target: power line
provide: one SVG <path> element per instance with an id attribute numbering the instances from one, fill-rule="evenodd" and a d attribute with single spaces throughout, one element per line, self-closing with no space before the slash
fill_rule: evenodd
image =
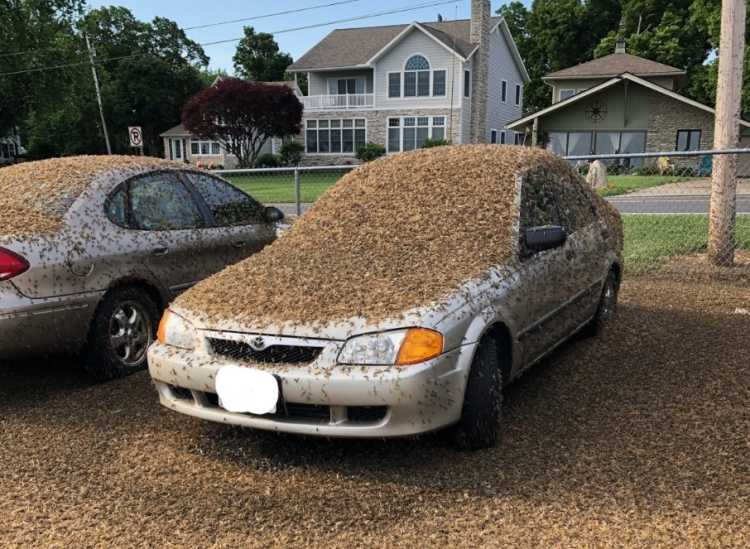
<path id="1" fill-rule="evenodd" d="M 199 25 L 181 28 L 184 31 L 195 30 L 237 23 L 250 21 L 270 18 L 278 16 L 295 14 L 313 10 L 360 2 L 364 0 L 340 0 L 337 1 L 311 6 L 255 16 Z M 0 53 L 0 58 L 17 56 L 40 52 L 55 50 L 57 48 L 51 48 L 40 48 L 17 52 L 4 52 Z"/>
<path id="2" fill-rule="evenodd" d="M 448 4 L 452 4 L 463 0 L 438 0 L 414 6 L 385 11 L 320 23 L 274 31 L 270 34 L 281 34 L 303 30 L 318 28 L 341 23 L 358 21 L 388 15 L 407 12 L 432 7 Z M 45 67 L 39 67 L 3 73 L 0 73 L 0 77 L 32 73 L 73 67 L 85 65 L 89 65 L 91 61 L 81 61 L 61 64 Z M 149 51 L 96 60 L 94 64 L 98 65 L 110 62 L 152 55 Z M 197 44 L 204 47 L 240 41 L 243 37 L 235 38 Z"/>
<path id="3" fill-rule="evenodd" d="M 182 30 L 194 30 L 231 24 L 269 18 L 284 15 L 294 14 L 329 7 L 331 7 L 363 1 L 364 0 L 341 0 L 335 2 L 288 10 L 285 11 L 237 19 L 205 24 L 196 26 L 186 27 Z"/>

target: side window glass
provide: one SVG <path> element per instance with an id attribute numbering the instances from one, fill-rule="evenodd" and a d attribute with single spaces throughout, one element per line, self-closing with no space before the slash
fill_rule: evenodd
<path id="1" fill-rule="evenodd" d="M 563 194 L 560 203 L 560 211 L 564 227 L 571 233 L 586 227 L 595 220 L 594 209 L 591 198 L 585 189 L 575 181 L 571 181 L 563 186 Z"/>
<path id="2" fill-rule="evenodd" d="M 158 172 L 141 177 L 132 181 L 130 185 L 130 197 L 132 216 L 132 226 L 136 229 L 160 231 L 197 228 L 204 226 L 203 217 L 188 190 L 177 177 L 175 173 L 167 172 Z"/>
<path id="3" fill-rule="evenodd" d="M 108 198 L 105 204 L 105 212 L 109 220 L 122 227 L 127 227 L 127 218 L 126 207 L 127 201 L 126 184 L 121 184 Z"/>
<path id="4" fill-rule="evenodd" d="M 218 226 L 231 226 L 257 223 L 263 221 L 263 207 L 250 197 L 222 180 L 204 174 L 188 173 L 186 175 L 204 199 Z"/>
<path id="5" fill-rule="evenodd" d="M 558 200 L 555 186 L 544 180 L 533 178 L 524 179 L 521 194 L 519 248 L 521 260 L 531 257 L 535 253 L 526 247 L 524 235 L 527 228 L 551 225 L 561 225 Z"/>

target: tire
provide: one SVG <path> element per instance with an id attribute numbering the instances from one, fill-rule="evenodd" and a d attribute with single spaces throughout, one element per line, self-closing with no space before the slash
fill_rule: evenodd
<path id="1" fill-rule="evenodd" d="M 474 355 L 464 396 L 461 418 L 458 423 L 450 428 L 448 432 L 452 445 L 460 450 L 475 450 L 493 447 L 497 442 L 502 403 L 502 377 L 501 352 L 496 338 L 488 335 L 482 339 Z"/>
<path id="2" fill-rule="evenodd" d="M 153 300 L 145 291 L 135 287 L 124 287 L 109 292 L 100 303 L 90 327 L 84 359 L 84 368 L 91 376 L 101 381 L 110 380 L 127 376 L 146 368 L 146 351 L 154 340 L 158 319 L 158 310 Z"/>
<path id="3" fill-rule="evenodd" d="M 610 270 L 603 286 L 597 310 L 593 318 L 581 329 L 580 334 L 583 338 L 587 338 L 596 336 L 600 334 L 607 323 L 614 315 L 616 311 L 619 288 L 618 276 L 614 270 Z"/>

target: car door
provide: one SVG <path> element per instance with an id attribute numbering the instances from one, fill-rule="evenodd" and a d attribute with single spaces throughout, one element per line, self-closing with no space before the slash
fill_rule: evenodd
<path id="1" fill-rule="evenodd" d="M 127 187 L 127 223 L 138 250 L 131 259 L 143 262 L 164 287 L 168 288 L 173 295 L 189 287 L 211 273 L 202 257 L 205 244 L 202 239 L 200 229 L 206 226 L 207 221 L 196 200 L 175 171 L 159 171 L 132 178 Z"/>
<path id="2" fill-rule="evenodd" d="M 521 299 L 516 308 L 522 311 L 518 320 L 520 328 L 519 338 L 524 354 L 524 362 L 528 365 L 536 360 L 554 346 L 573 329 L 571 321 L 564 313 L 567 302 L 577 293 L 579 284 L 574 278 L 570 265 L 573 260 L 573 250 L 567 241 L 562 246 L 535 252 L 525 244 L 525 231 L 530 228 L 563 225 L 559 204 L 559 186 L 548 178 L 531 175 L 523 180 L 519 224 L 519 278 L 517 290 Z"/>
<path id="3" fill-rule="evenodd" d="M 264 215 L 265 208 L 251 197 L 223 180 L 205 173 L 191 172 L 182 172 L 185 179 L 203 199 L 210 215 L 210 226 L 200 231 L 206 247 L 207 261 L 212 262 L 211 271 L 216 272 L 257 252 L 275 239 L 276 233 L 274 224 L 266 221 Z"/>

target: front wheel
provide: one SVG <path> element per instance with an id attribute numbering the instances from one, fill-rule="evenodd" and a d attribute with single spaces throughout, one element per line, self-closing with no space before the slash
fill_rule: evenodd
<path id="1" fill-rule="evenodd" d="M 615 271 L 611 270 L 605 280 L 602 290 L 597 310 L 593 318 L 584 327 L 581 331 L 582 337 L 592 337 L 600 334 L 606 324 L 614 315 L 616 310 L 619 287 L 618 277 Z"/>
<path id="2" fill-rule="evenodd" d="M 498 343 L 495 337 L 488 335 L 482 339 L 474 355 L 465 392 L 461 418 L 458 423 L 448 430 L 453 445 L 460 449 L 471 450 L 493 447 L 497 441 L 502 402 L 502 373 Z"/>
<path id="3" fill-rule="evenodd" d="M 129 287 L 115 290 L 106 295 L 98 308 L 90 329 L 84 365 L 85 370 L 98 380 L 109 380 L 126 376 L 145 368 L 147 350 L 154 339 L 158 317 L 157 307 L 148 294 L 141 289 Z"/>

